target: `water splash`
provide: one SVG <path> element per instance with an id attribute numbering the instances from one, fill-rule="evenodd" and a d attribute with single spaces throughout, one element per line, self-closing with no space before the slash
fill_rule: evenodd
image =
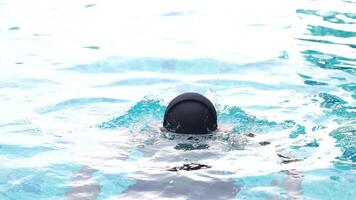
<path id="1" fill-rule="evenodd" d="M 108 129 L 113 128 L 124 127 L 128 128 L 132 127 L 139 126 L 142 128 L 146 125 L 149 126 L 151 121 L 157 121 L 163 119 L 165 108 L 159 100 L 149 99 L 150 98 L 146 98 L 138 102 L 133 106 L 123 115 L 103 123 L 98 126 L 101 128 L 105 128 L 103 129 L 110 128 Z"/>
<path id="2" fill-rule="evenodd" d="M 218 124 L 229 124 L 233 125 L 235 133 L 257 132 L 267 132 L 265 131 L 271 128 L 276 127 L 277 123 L 268 121 L 267 120 L 259 119 L 254 116 L 249 115 L 238 107 L 234 107 L 224 106 L 222 108 L 218 110 Z"/>

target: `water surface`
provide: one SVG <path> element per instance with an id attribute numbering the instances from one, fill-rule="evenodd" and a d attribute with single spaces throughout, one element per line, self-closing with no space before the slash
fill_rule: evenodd
<path id="1" fill-rule="evenodd" d="M 356 81 L 356 2 L 339 0 L 317 1 L 306 0 L 300 1 L 195 1 L 191 2 L 154 0 L 150 1 L 90 1 L 0 0 L 0 117 L 0 199 L 198 199 L 351 199 L 355 196 L 356 126 L 355 115 Z M 207 96 L 217 107 L 219 129 L 215 134 L 206 136 L 185 136 L 169 133 L 162 129 L 162 118 L 168 102 L 177 95 L 189 91 L 198 92 Z"/>

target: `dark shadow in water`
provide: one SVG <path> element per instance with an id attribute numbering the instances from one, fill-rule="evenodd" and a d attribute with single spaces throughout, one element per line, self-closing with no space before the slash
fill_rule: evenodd
<path id="1" fill-rule="evenodd" d="M 173 167 L 168 169 L 168 171 L 175 172 L 183 170 L 186 171 L 191 171 L 195 170 L 206 169 L 211 168 L 211 166 L 203 164 L 195 163 L 191 163 L 187 164 L 183 164 L 182 166 Z"/>
<path id="2" fill-rule="evenodd" d="M 263 141 L 258 143 L 263 146 L 270 145 L 272 143 L 268 141 Z"/>
<path id="3" fill-rule="evenodd" d="M 291 158 L 287 156 L 285 156 L 279 153 L 277 153 L 277 156 L 281 158 L 282 160 L 281 159 L 281 164 L 289 164 L 289 163 L 302 161 L 302 159 L 297 159 Z"/>
<path id="4" fill-rule="evenodd" d="M 181 143 L 177 144 L 174 148 L 174 149 L 179 150 L 190 151 L 195 150 L 199 150 L 208 149 L 209 147 L 209 145 L 207 144 L 192 144 L 184 143 Z"/>

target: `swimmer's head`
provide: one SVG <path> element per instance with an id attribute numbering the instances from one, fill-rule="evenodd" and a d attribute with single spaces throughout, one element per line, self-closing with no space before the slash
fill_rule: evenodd
<path id="1" fill-rule="evenodd" d="M 163 126 L 169 131 L 177 133 L 188 134 L 208 134 L 217 129 L 217 116 L 216 111 L 213 104 L 205 97 L 197 93 L 184 93 L 174 98 L 169 104 L 165 112 L 164 117 Z"/>

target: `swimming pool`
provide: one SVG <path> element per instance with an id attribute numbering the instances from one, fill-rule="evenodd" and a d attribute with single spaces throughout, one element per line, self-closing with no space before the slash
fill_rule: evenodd
<path id="1" fill-rule="evenodd" d="M 192 1 L 188 3 L 177 0 L 130 1 L 58 0 L 0 0 L 0 152 L 0 199 L 203 199 L 351 199 L 355 198 L 356 124 L 355 118 L 356 78 L 356 2 L 343 0 L 311 1 L 272 0 L 268 1 Z M 185 136 L 169 133 L 161 129 L 164 111 L 169 101 L 177 95 L 189 91 L 198 92 L 207 96 L 217 108 L 219 129 L 216 134 L 207 136 Z"/>

